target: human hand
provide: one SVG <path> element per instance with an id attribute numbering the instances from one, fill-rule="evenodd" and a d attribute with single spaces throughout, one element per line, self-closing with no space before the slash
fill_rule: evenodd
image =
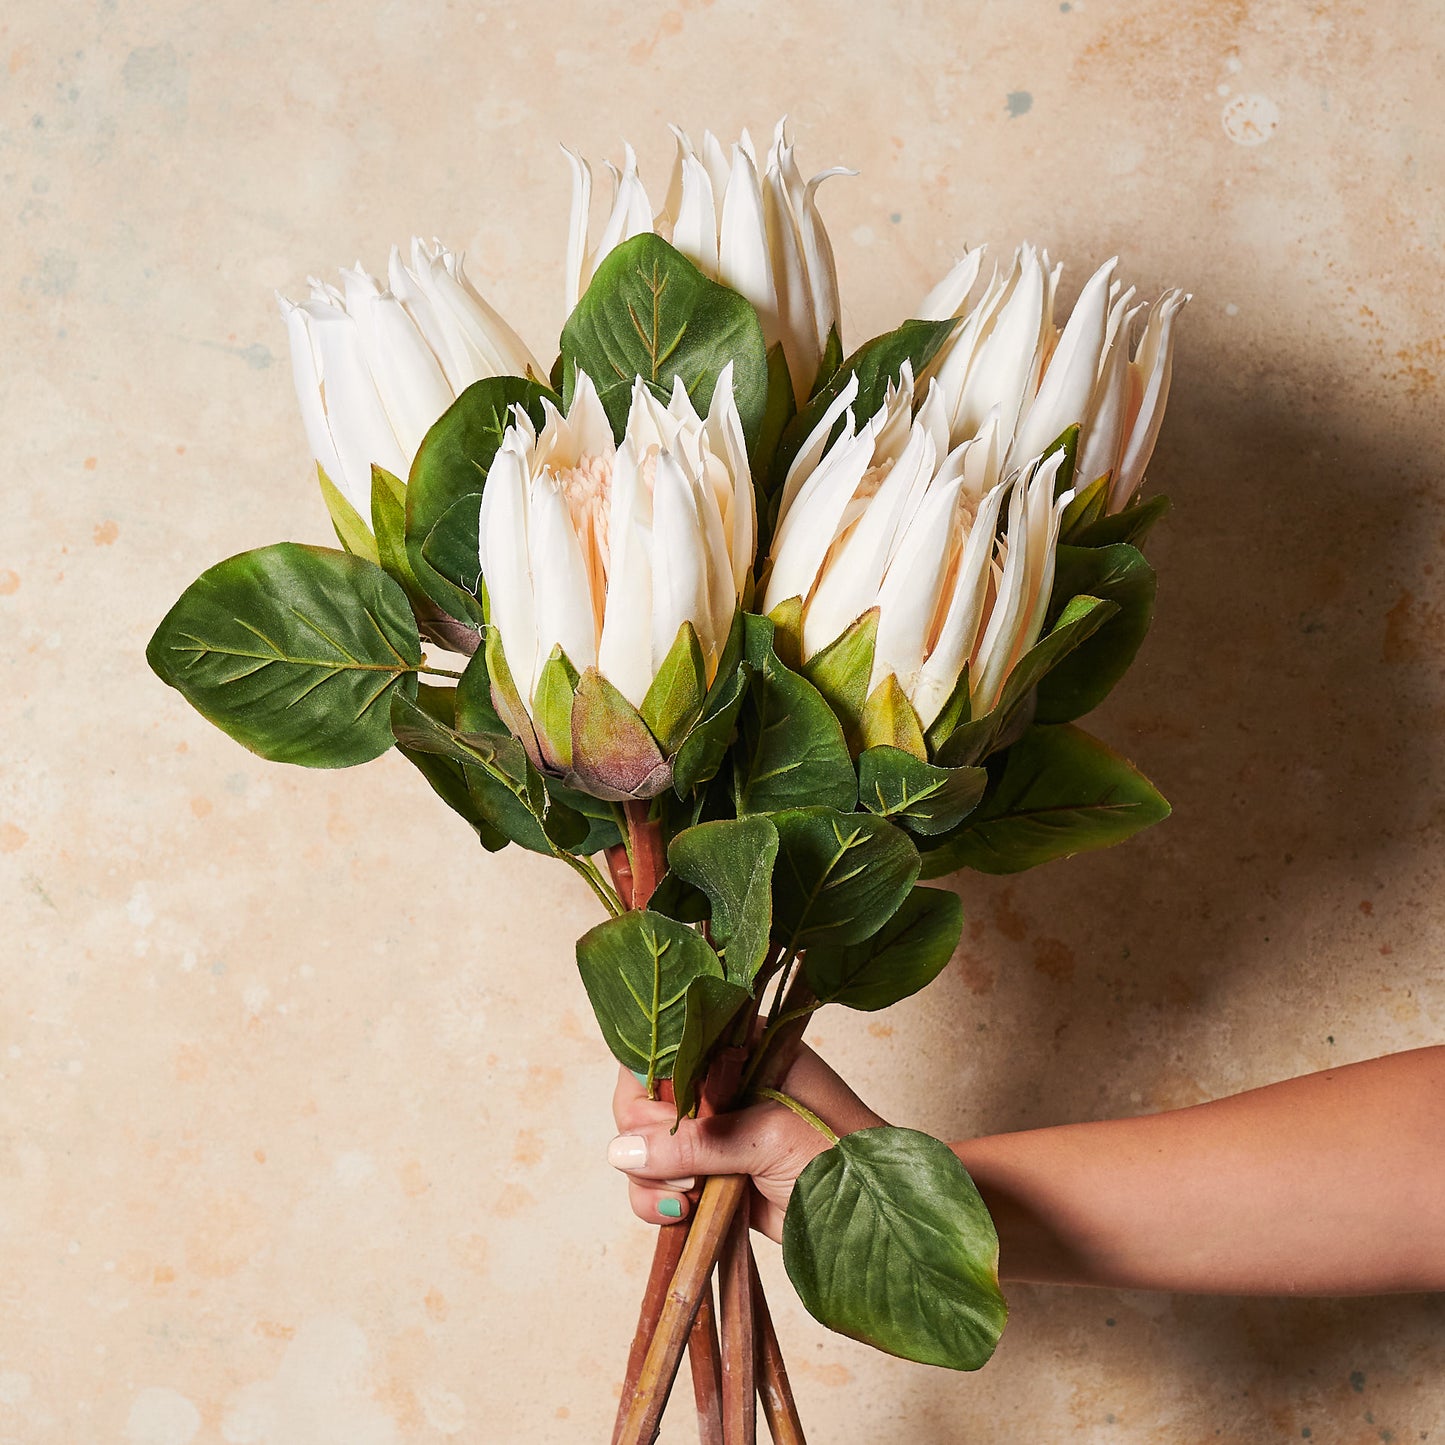
<path id="1" fill-rule="evenodd" d="M 672 1104 L 647 1098 L 645 1088 L 628 1069 L 622 1068 L 614 1095 L 614 1116 L 619 1132 L 607 1150 L 609 1162 L 628 1175 L 630 1200 L 635 1213 L 647 1223 L 670 1224 L 687 1217 L 693 1205 L 697 1180 L 709 1175 L 748 1174 L 754 1183 L 752 1226 L 778 1241 L 794 1182 L 809 1162 L 830 1145 L 819 1131 L 787 1107 L 771 1100 L 703 1119 L 684 1119 L 673 1135 L 676 1110 Z M 778 1089 L 804 1105 L 839 1135 L 884 1124 L 816 1053 L 803 1046 Z"/>

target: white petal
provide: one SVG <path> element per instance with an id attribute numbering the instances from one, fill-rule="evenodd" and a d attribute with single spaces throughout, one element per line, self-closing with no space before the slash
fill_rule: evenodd
<path id="1" fill-rule="evenodd" d="M 531 488 L 528 544 L 534 575 L 544 582 L 534 590 L 537 637 L 536 669 L 539 673 L 558 643 L 579 672 L 596 664 L 598 625 L 593 610 L 586 563 L 563 494 L 549 476 L 535 479 Z M 531 690 L 534 694 L 537 678 L 532 677 Z"/>
<path id="2" fill-rule="evenodd" d="M 965 250 L 963 255 L 943 278 L 933 287 L 913 314 L 922 319 L 943 320 L 961 315 L 977 280 L 986 251 L 985 245 Z"/>
<path id="3" fill-rule="evenodd" d="M 489 469 L 479 512 L 479 554 L 487 589 L 491 623 L 498 628 L 506 660 L 516 686 L 530 704 L 530 689 L 538 667 L 538 646 L 533 577 L 529 553 L 528 518 L 529 469 L 522 436 L 509 430 Z"/>
<path id="4" fill-rule="evenodd" d="M 364 341 L 375 383 L 401 448 L 408 458 L 413 458 L 427 431 L 455 399 L 436 357 L 400 301 L 390 294 L 378 294 L 358 299 L 353 312 Z"/>
<path id="5" fill-rule="evenodd" d="M 490 370 L 480 375 L 546 376 L 546 370 L 501 315 L 483 299 L 465 276 L 461 258 L 443 250 L 432 270 L 433 292 L 440 306 L 448 309 L 454 322 L 465 334 L 468 340 L 487 360 Z"/>
<path id="6" fill-rule="evenodd" d="M 566 264 L 566 308 L 569 315 L 575 307 L 590 278 L 592 268 L 587 251 L 591 190 L 591 171 L 584 159 L 563 146 L 572 171 L 572 192 Z"/>
<path id="7" fill-rule="evenodd" d="M 974 649 L 985 602 L 993 555 L 998 512 L 1009 487 L 999 484 L 987 493 L 971 526 L 958 565 L 949 602 L 939 634 L 921 670 L 919 680 L 911 699 L 924 727 L 931 725 L 945 705 Z"/>
<path id="8" fill-rule="evenodd" d="M 400 476 L 406 476 L 410 462 L 396 439 L 365 358 L 360 333 L 353 319 L 338 309 L 308 301 L 311 334 L 319 357 L 327 421 L 340 463 L 341 474 L 332 478 L 364 518 L 370 516 L 371 466 L 375 463 Z"/>
<path id="9" fill-rule="evenodd" d="M 684 621 L 691 621 L 696 629 L 708 616 L 708 568 L 703 533 L 692 485 L 673 454 L 664 451 L 657 459 L 653 498 L 652 676 L 656 675 Z"/>
<path id="10" fill-rule="evenodd" d="M 689 155 L 680 161 L 681 177 L 679 209 L 673 231 L 672 244 L 683 254 L 693 260 L 706 275 L 715 279 L 718 274 L 718 223 L 712 184 L 705 168 L 695 156 Z"/>
<path id="11" fill-rule="evenodd" d="M 858 384 L 856 373 L 851 373 L 845 384 L 830 404 L 795 456 L 785 479 L 779 510 L 780 520 L 785 517 L 800 488 L 817 466 L 823 455 L 834 426 L 857 396 Z"/>
<path id="12" fill-rule="evenodd" d="M 342 466 L 330 432 L 322 396 L 322 383 L 319 362 L 310 332 L 307 310 L 277 295 L 277 299 L 286 325 L 291 355 L 293 378 L 304 428 L 313 457 L 337 487 L 343 486 Z M 371 516 L 369 506 L 363 517 Z"/>
<path id="13" fill-rule="evenodd" d="M 719 278 L 749 300 L 757 310 L 769 345 L 780 338 L 777 297 L 769 258 L 766 227 L 759 179 L 753 163 L 739 146 L 734 146 L 732 167 L 723 200 L 719 241 Z"/>
<path id="14" fill-rule="evenodd" d="M 1116 479 L 1111 487 L 1110 511 L 1119 511 L 1141 483 L 1162 423 L 1172 372 L 1173 328 L 1175 316 L 1189 298 L 1181 291 L 1172 291 L 1163 297 L 1151 316 L 1131 370 L 1142 388 L 1142 397 L 1123 450 Z"/>
<path id="15" fill-rule="evenodd" d="M 579 455 L 609 456 L 615 449 L 611 426 L 594 385 L 589 376 L 579 368 L 574 381 L 573 400 L 567 415 L 567 420 Z"/>
<path id="16" fill-rule="evenodd" d="M 609 506 L 609 535 L 610 557 L 605 612 L 598 652 L 598 670 L 635 706 L 640 706 L 652 680 L 652 561 L 650 497 L 638 474 L 637 455 L 630 441 L 624 441 L 615 459 Z"/>
<path id="17" fill-rule="evenodd" d="M 723 523 L 728 535 L 733 579 L 737 597 L 741 596 L 748 573 L 754 564 L 757 533 L 756 502 L 740 417 L 736 408 L 731 384 L 732 366 L 730 361 L 718 378 L 705 427 L 709 451 L 722 462 L 728 474 L 730 495 L 728 504 L 723 511 Z"/>
<path id="18" fill-rule="evenodd" d="M 793 596 L 807 598 L 862 477 L 873 461 L 873 438 L 866 426 L 860 433 L 842 436 L 800 487 L 788 511 L 782 516 L 772 544 L 772 560 L 762 610 L 766 612 Z"/>
<path id="19" fill-rule="evenodd" d="M 796 397 L 805 398 L 809 393 L 820 366 L 821 352 L 813 300 L 799 230 L 783 176 L 776 165 L 770 165 L 763 180 L 763 200 L 767 247 L 770 255 L 777 310 L 777 328 Z"/>
<path id="20" fill-rule="evenodd" d="M 998 585 L 998 594 L 975 655 L 975 669 L 969 683 L 974 716 L 982 716 L 994 707 L 1008 672 L 1015 642 L 1020 632 L 1026 608 L 1024 594 L 1028 562 L 1028 497 L 1024 476 L 1019 476 L 1013 483 L 1006 537 L 1003 573 Z"/>
<path id="21" fill-rule="evenodd" d="M 954 535 L 962 478 L 957 476 L 952 482 L 931 489 L 927 499 L 905 530 L 877 595 L 880 612 L 873 670 L 868 686 L 869 693 L 891 672 L 911 700 L 924 659 L 928 634 L 936 614 L 948 564 L 958 541 Z"/>
<path id="22" fill-rule="evenodd" d="M 1116 299 L 1111 311 L 1106 350 L 1090 406 L 1088 419 L 1082 432 L 1076 466 L 1076 482 L 1080 487 L 1087 486 L 1101 476 L 1115 472 L 1124 440 L 1130 392 L 1129 356 L 1134 323 L 1144 306 L 1130 308 L 1131 289 Z"/>
<path id="23" fill-rule="evenodd" d="M 1109 313 L 1109 294 L 1117 258 L 1112 259 L 1099 268 L 1085 285 L 1048 364 L 1036 396 L 1020 426 L 1010 453 L 1009 463 L 1018 465 L 1036 456 L 1059 437 L 1067 427 L 1084 422 L 1096 383 Z"/>

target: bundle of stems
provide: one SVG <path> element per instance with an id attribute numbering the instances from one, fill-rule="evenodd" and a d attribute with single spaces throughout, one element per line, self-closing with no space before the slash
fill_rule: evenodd
<path id="1" fill-rule="evenodd" d="M 751 1245 L 748 1177 L 718 1176 L 704 1180 L 690 1218 L 660 1229 L 630 1350 L 612 1439 L 613 1445 L 653 1445 L 686 1352 L 689 1358 L 701 1445 L 755 1445 L 759 1402 L 774 1445 L 803 1445 L 803 1430 Z M 756 1007 L 749 1014 L 743 1038 L 754 1038 L 751 1050 L 737 1043 L 720 1051 L 710 1067 L 698 1105 L 699 1118 L 739 1106 L 784 1077 L 803 1034 L 810 996 L 800 971 L 788 980 L 779 949 L 770 957 L 756 996 L 761 1003 L 768 976 L 777 975 L 770 1018 L 759 1031 Z M 631 908 L 644 907 L 666 869 L 661 830 L 646 817 L 646 805 L 627 804 L 629 847 L 610 850 L 607 861 L 620 899 Z"/>

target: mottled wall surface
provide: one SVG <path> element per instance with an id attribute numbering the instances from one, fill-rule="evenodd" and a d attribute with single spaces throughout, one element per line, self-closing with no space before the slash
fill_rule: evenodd
<path id="1" fill-rule="evenodd" d="M 0 18 L 0 422 L 6 447 L 0 544 L 0 908 L 0 1441 L 10 1445 L 373 1445 L 601 1440 L 650 1241 L 604 1161 L 611 1073 L 570 958 L 596 909 L 570 875 L 520 852 L 485 857 L 398 755 L 343 775 L 270 766 L 235 747 L 147 673 L 143 644 L 176 593 L 212 560 L 278 538 L 326 542 L 271 293 L 359 257 L 374 269 L 414 230 L 466 249 L 474 278 L 544 353 L 560 327 L 567 179 L 558 141 L 615 154 L 629 137 L 655 179 L 668 158 L 667 120 L 730 132 L 791 112 L 804 164 L 858 167 L 825 189 L 853 342 L 905 315 L 966 242 L 1038 240 L 1066 263 L 1064 292 L 1115 251 L 1144 293 L 1189 286 L 1172 403 L 1151 481 L 1177 500 L 1152 549 L 1162 577 L 1157 625 L 1136 670 L 1092 723 L 1160 783 L 1176 816 L 1130 846 L 1012 880 L 958 879 L 971 924 L 944 979 L 887 1017 L 823 1019 L 815 1036 L 885 1114 L 952 1136 L 1171 1106 L 1445 1036 L 1441 889 L 1445 491 L 1441 458 L 1442 12 L 1430 3 L 1027 3 L 550 5 L 16 2 Z M 779 1287 L 777 1309 L 814 1439 L 845 1442 L 1417 1441 L 1439 1436 L 1445 1409 L 1445 1301 L 1230 1301 L 1015 1287 L 1012 1327 L 987 1371 L 964 1378 L 888 1360 L 817 1328 Z"/>

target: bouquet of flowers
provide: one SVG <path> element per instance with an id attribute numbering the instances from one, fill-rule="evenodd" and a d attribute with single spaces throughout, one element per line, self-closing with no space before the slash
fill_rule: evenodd
<path id="1" fill-rule="evenodd" d="M 1165 801 L 1130 764 L 1074 724 L 1120 680 L 1149 628 L 1156 579 L 1139 546 L 1168 503 L 1138 495 L 1167 399 L 1178 291 L 1144 305 L 1106 263 L 1087 282 L 1061 330 L 1054 320 L 1060 269 L 1030 246 L 1000 263 L 970 249 L 902 325 L 844 354 L 833 253 L 815 201 L 824 174 L 804 180 L 781 124 L 768 149 L 678 138 L 665 204 L 655 213 L 629 149 L 595 242 L 589 167 L 577 157 L 566 266 L 569 311 L 551 367 L 533 355 L 439 243 L 393 252 L 385 281 L 357 269 L 283 307 L 304 423 L 341 550 L 282 542 L 220 561 L 185 590 L 149 643 L 150 666 L 207 718 L 263 758 L 321 768 L 361 764 L 396 746 L 489 852 L 513 844 L 559 859 L 594 892 L 604 919 L 577 941 L 577 969 L 607 1046 L 681 1117 L 772 1097 L 815 1122 L 831 1144 L 800 1176 L 785 1218 L 783 1260 L 803 1303 L 823 1324 L 911 1360 L 971 1370 L 988 1360 L 1005 1322 L 993 1225 L 962 1165 L 943 1143 L 913 1130 L 879 1126 L 839 1138 L 777 1088 L 810 1014 L 827 1004 L 876 1011 L 921 990 L 946 966 L 961 935 L 959 897 L 918 883 L 965 867 L 1000 874 L 1120 841 L 1168 814 Z M 703 1440 L 752 1441 L 759 1398 L 775 1441 L 803 1439 L 749 1246 L 746 1179 L 707 1179 L 686 1222 L 662 1231 L 628 1366 L 615 1439 L 650 1443 L 688 1347 Z"/>

